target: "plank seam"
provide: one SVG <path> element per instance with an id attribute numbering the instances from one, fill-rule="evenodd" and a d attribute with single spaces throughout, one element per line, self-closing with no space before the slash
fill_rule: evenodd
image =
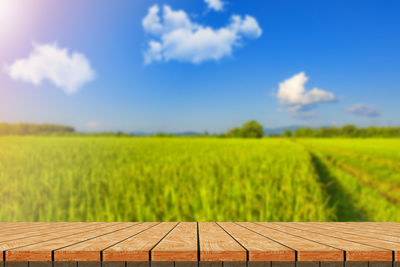
<path id="1" fill-rule="evenodd" d="M 399 244 L 400 242 L 397 242 L 384 239 L 373 237 L 368 236 L 368 233 L 364 233 L 360 234 L 354 233 L 349 230 L 340 230 L 325 228 L 319 226 L 321 225 L 317 225 L 316 227 L 321 229 L 328 230 L 334 232 L 336 232 L 341 233 L 354 235 L 366 238 L 379 240 L 392 243 L 395 244 Z M 393 237 L 392 235 L 387 235 L 378 233 L 376 234 L 383 235 Z M 345 226 L 344 228 L 346 228 Z M 352 242 L 354 242 L 353 240 Z"/>
<path id="2" fill-rule="evenodd" d="M 200 253 L 201 255 L 200 250 L 200 242 L 199 227 L 199 222 L 197 222 L 197 258 L 199 262 L 200 260 Z"/>
<path id="3" fill-rule="evenodd" d="M 179 222 L 173 227 L 172 228 L 172 229 L 167 232 L 154 246 L 149 250 L 149 260 L 151 263 L 151 253 L 154 248 L 167 236 L 180 224 L 180 222 Z"/>
<path id="4" fill-rule="evenodd" d="M 38 244 L 62 238 L 69 237 L 71 236 L 80 234 L 88 232 L 93 231 L 107 227 L 106 225 L 104 226 L 99 228 L 91 229 L 93 230 L 88 230 L 72 234 L 67 235 L 54 238 L 43 241 L 31 243 L 27 245 L 20 246 L 11 248 L 12 249 L 7 249 L 2 252 L 6 253 L 6 251 L 10 251 L 16 249 L 24 247 Z M 123 223 L 119 223 L 115 225 L 118 225 Z M 23 239 L 25 238 L 20 238 Z"/>
<path id="5" fill-rule="evenodd" d="M 43 234 L 39 233 L 34 235 L 28 236 L 27 236 L 19 238 L 12 239 L 6 240 L 1 241 L 2 243 L 12 241 L 23 239 L 25 239 L 33 237 L 41 236 Z M 75 227 L 71 228 L 68 228 L 62 231 L 59 231 L 49 232 L 45 234 L 50 234 L 58 232 L 60 233 L 66 231 L 75 230 L 73 229 L 78 229 L 81 227 Z M 44 241 L 41 242 L 43 242 L 50 241 L 48 240 Z M 33 243 L 29 245 L 32 245 L 37 243 Z M 95 228 L 98 229 L 102 229 L 100 228 Z M 62 237 L 66 237 L 67 236 L 62 236 Z M 90 231 L 92 230 L 87 230 Z M 105 225 L 104 227 L 106 227 Z M 70 235 L 66 235 L 68 236 Z M 52 240 L 51 238 L 50 240 Z M 12 249 L 14 249 L 13 247 Z M 11 250 L 10 248 L 9 250 Z"/>
<path id="6" fill-rule="evenodd" d="M 257 223 L 257 224 L 266 228 L 272 229 L 277 231 L 291 235 L 303 239 L 316 243 L 330 247 L 336 249 L 343 251 L 345 255 L 345 250 L 326 244 L 316 241 L 303 237 L 295 235 L 295 234 L 290 233 L 280 230 L 265 226 Z M 303 230 L 304 229 L 295 228 L 296 229 L 301 230 Z M 276 223 L 272 222 L 272 223 L 273 224 L 277 224 Z M 291 226 L 284 226 L 285 227 L 289 227 Z M 283 226 L 281 225 L 278 224 L 276 225 Z M 295 227 L 291 227 L 292 228 L 294 228 Z M 317 232 L 316 234 L 318 234 Z"/>
<path id="7" fill-rule="evenodd" d="M 226 233 L 234 240 L 244 249 L 245 249 L 246 253 L 246 262 L 250 261 L 249 260 L 249 252 L 245 246 L 244 246 L 234 237 L 227 231 L 217 222 L 215 223 Z"/>
<path id="8" fill-rule="evenodd" d="M 103 251 L 116 245 L 124 241 L 137 235 L 154 227 L 160 224 L 160 222 L 156 224 L 138 232 L 137 233 L 130 236 L 120 241 L 119 241 L 116 243 L 105 248 L 100 251 L 101 261 L 103 261 Z M 143 222 L 139 223 L 134 225 L 135 226 L 145 223 Z"/>
<path id="9" fill-rule="evenodd" d="M 268 239 L 281 245 L 294 251 L 295 251 L 295 254 L 298 252 L 294 249 L 284 244 L 270 238 L 266 236 L 251 229 L 245 226 L 239 224 L 235 222 L 234 223 L 246 229 L 255 233 Z"/>
<path id="10" fill-rule="evenodd" d="M 119 231 L 135 226 L 142 223 L 134 223 L 133 225 L 118 229 L 107 233 L 103 234 L 90 238 L 74 243 L 66 245 L 67 246 L 60 247 L 51 251 L 54 253 L 54 251 L 60 250 L 67 247 L 82 243 L 99 237 L 113 233 Z M 124 223 L 119 223 L 122 224 Z M 119 225 L 118 223 L 117 225 Z"/>
<path id="11" fill-rule="evenodd" d="M 350 242 L 357 243 L 355 244 L 360 244 L 372 247 L 378 248 L 384 250 L 390 251 L 392 252 L 394 251 L 389 249 L 383 248 L 369 244 L 367 244 L 350 240 L 343 238 L 338 237 L 326 234 L 318 233 L 305 229 L 299 229 L 301 230 L 313 233 L 327 236 L 343 240 Z M 316 227 L 321 229 L 323 230 L 327 230 L 327 229 L 316 226 Z M 394 259 L 392 256 L 392 261 L 394 261 Z M 291 227 L 294 228 L 296 227 Z M 298 229 L 300 228 L 295 228 Z"/>

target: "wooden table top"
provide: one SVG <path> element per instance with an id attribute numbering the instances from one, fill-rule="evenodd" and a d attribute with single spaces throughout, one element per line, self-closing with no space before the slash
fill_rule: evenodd
<path id="1" fill-rule="evenodd" d="M 135 222 L 95 222 L 83 223 L 79 222 L 69 223 L 64 222 L 48 223 L 27 223 L 0 223 L 0 261 L 192 261 L 378 261 L 400 261 L 400 223 L 348 222 L 309 223 L 249 222 Z"/>

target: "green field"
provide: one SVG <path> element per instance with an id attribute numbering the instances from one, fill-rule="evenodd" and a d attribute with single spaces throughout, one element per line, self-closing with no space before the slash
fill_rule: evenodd
<path id="1" fill-rule="evenodd" d="M 261 140 L 202 138 L 129 138 L 107 137 L 0 137 L 0 221 L 339 221 L 400 221 L 400 139 L 279 139 L 265 138 Z"/>

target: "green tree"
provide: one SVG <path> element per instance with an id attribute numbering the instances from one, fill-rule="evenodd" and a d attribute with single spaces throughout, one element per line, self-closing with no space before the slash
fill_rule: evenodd
<path id="1" fill-rule="evenodd" d="M 290 129 L 286 129 L 283 134 L 285 137 L 292 137 L 292 131 Z"/>
<path id="2" fill-rule="evenodd" d="M 230 129 L 229 129 L 226 134 L 226 137 L 230 137 L 239 138 L 244 136 L 242 136 L 242 132 L 241 128 L 237 127 L 234 128 Z"/>
<path id="3" fill-rule="evenodd" d="M 342 131 L 343 135 L 344 135 L 348 137 L 352 137 L 357 136 L 358 129 L 357 128 L 355 125 L 345 125 L 343 126 L 342 127 Z"/>
<path id="4" fill-rule="evenodd" d="M 254 119 L 243 124 L 241 129 L 242 135 L 242 137 L 247 138 L 262 138 L 264 135 L 264 130 L 262 125 L 256 121 Z"/>

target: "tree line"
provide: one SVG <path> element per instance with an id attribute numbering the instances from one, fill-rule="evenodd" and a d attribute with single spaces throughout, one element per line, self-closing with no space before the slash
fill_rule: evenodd
<path id="1" fill-rule="evenodd" d="M 52 124 L 44 124 L 22 123 L 12 124 L 8 123 L 0 123 L 0 135 L 35 135 L 58 134 L 68 134 L 75 133 L 75 129 L 69 126 Z"/>
<path id="2" fill-rule="evenodd" d="M 296 129 L 293 133 L 289 130 L 286 130 L 282 136 L 289 137 L 293 136 L 296 137 L 307 137 L 324 138 L 335 137 L 358 138 L 379 137 L 381 138 L 400 137 L 400 127 L 394 127 L 390 126 L 386 127 L 382 127 L 372 126 L 363 128 L 352 125 L 345 125 L 341 127 L 329 127 L 313 128 L 309 128 L 305 127 Z"/>
<path id="3" fill-rule="evenodd" d="M 382 127 L 372 126 L 363 128 L 352 125 L 345 125 L 341 127 L 327 127 L 315 128 L 305 127 L 299 128 L 294 131 L 287 129 L 281 134 L 270 134 L 269 137 L 288 137 L 305 138 L 309 137 L 318 138 L 343 137 L 348 138 L 358 138 L 379 137 L 383 138 L 400 137 L 400 127 Z M 9 135 L 68 135 L 91 136 L 106 136 L 129 137 L 135 136 L 134 134 L 121 132 L 84 133 L 76 132 L 74 128 L 70 126 L 51 124 L 44 124 L 22 123 L 13 124 L 7 123 L 0 123 L 0 136 Z M 183 137 L 187 136 L 198 137 L 242 138 L 261 138 L 265 136 L 264 132 L 264 128 L 258 121 L 252 120 L 245 123 L 240 127 L 235 127 L 224 133 L 218 134 L 217 133 L 211 134 L 207 132 L 187 135 L 183 134 L 159 133 L 153 134 L 154 137 Z"/>

